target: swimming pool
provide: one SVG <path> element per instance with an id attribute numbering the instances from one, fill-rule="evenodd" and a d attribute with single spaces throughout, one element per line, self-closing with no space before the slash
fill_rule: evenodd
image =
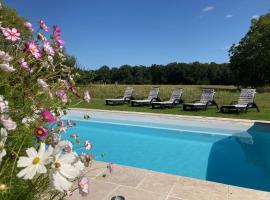
<path id="1" fill-rule="evenodd" d="M 68 138 L 70 133 L 77 133 L 82 141 L 89 139 L 93 145 L 91 152 L 95 155 L 97 160 L 103 161 L 161 172 L 212 181 L 255 189 L 270 191 L 270 132 L 261 128 L 256 128 L 256 124 L 252 126 L 240 125 L 237 123 L 217 123 L 210 122 L 206 125 L 199 121 L 186 121 L 180 120 L 178 124 L 174 123 L 167 123 L 166 120 L 173 121 L 168 119 L 147 121 L 143 120 L 131 120 L 130 116 L 126 117 L 126 121 L 116 114 L 112 114 L 115 118 L 108 118 L 108 114 L 103 117 L 93 118 L 89 120 L 82 120 L 82 117 L 76 116 L 71 114 L 70 117 L 77 122 L 77 126 L 70 129 L 68 133 L 63 136 Z M 74 147 L 78 153 L 85 152 L 84 148 L 80 148 L 75 145 Z M 106 156 L 100 157 L 101 153 Z"/>

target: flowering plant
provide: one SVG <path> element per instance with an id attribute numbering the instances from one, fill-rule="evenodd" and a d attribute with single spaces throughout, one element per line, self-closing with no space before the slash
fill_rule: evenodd
<path id="1" fill-rule="evenodd" d="M 67 58 L 64 52 L 61 28 L 55 25 L 51 30 L 44 20 L 38 21 L 39 28 L 36 32 L 31 23 L 15 17 L 13 22 L 9 23 L 10 17 L 5 17 L 10 8 L 0 5 L 0 108 L 0 198 L 9 199 L 29 199 L 35 199 L 41 196 L 52 199 L 57 198 L 61 199 L 77 189 L 83 196 L 88 194 L 88 179 L 84 176 L 85 172 L 85 168 L 93 158 L 91 154 L 85 154 L 79 155 L 72 150 L 72 142 L 61 139 L 61 133 L 65 132 L 67 128 L 74 126 L 75 124 L 68 120 L 64 122 L 61 118 L 66 112 L 66 110 L 71 103 L 71 95 L 81 99 L 81 95 L 76 88 L 74 79 L 76 75 L 71 67 L 65 64 Z M 89 91 L 84 91 L 82 100 L 89 102 L 91 98 L 90 97 Z M 84 148 L 89 151 L 92 146 L 88 139 L 84 144 Z M 108 168 L 110 172 L 113 166 L 109 164 Z M 51 37 L 46 37 L 52 29 Z M 75 182 L 79 182 L 77 186 L 73 186 Z M 76 141 L 80 142 L 75 134 Z"/>

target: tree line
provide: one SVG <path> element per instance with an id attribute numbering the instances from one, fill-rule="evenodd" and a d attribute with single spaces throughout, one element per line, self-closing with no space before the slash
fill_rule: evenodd
<path id="1" fill-rule="evenodd" d="M 111 68 L 107 66 L 103 66 L 96 70 L 86 70 L 78 69 L 80 76 L 77 81 L 80 84 L 98 83 L 105 84 L 112 84 L 116 83 L 123 84 L 206 84 L 225 85 L 229 85 L 234 84 L 234 79 L 231 72 L 229 65 L 225 63 L 224 64 L 210 63 L 201 63 L 197 62 L 191 63 L 178 63 L 170 63 L 166 65 L 158 65 L 154 64 L 150 66 L 136 66 L 124 65 L 118 68 L 115 67 Z"/>

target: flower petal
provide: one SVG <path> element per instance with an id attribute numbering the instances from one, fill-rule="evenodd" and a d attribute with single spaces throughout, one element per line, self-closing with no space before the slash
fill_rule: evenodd
<path id="1" fill-rule="evenodd" d="M 69 164 L 64 164 L 66 165 L 62 165 L 61 168 L 60 173 L 67 178 L 68 178 L 72 179 L 77 177 L 79 175 L 80 171 L 73 166 Z"/>
<path id="2" fill-rule="evenodd" d="M 75 162 L 76 160 L 76 156 L 72 153 L 69 153 L 65 154 L 60 157 L 58 161 L 62 164 L 70 164 Z"/>
<path id="3" fill-rule="evenodd" d="M 72 185 L 72 183 L 70 182 L 59 173 L 56 170 L 52 175 L 52 184 L 54 188 L 62 192 L 65 190 L 68 190 Z"/>
<path id="4" fill-rule="evenodd" d="M 17 167 L 25 167 L 31 165 L 32 161 L 30 158 L 22 156 L 23 157 L 20 157 L 17 163 Z"/>
<path id="5" fill-rule="evenodd" d="M 37 156 L 37 152 L 32 146 L 30 149 L 29 147 L 26 151 L 27 154 L 29 158 L 35 158 Z"/>
<path id="6" fill-rule="evenodd" d="M 31 165 L 28 167 L 26 168 L 29 168 L 28 172 L 25 174 L 24 179 L 31 179 L 36 175 L 37 171 L 38 165 Z"/>
<path id="7" fill-rule="evenodd" d="M 28 172 L 29 174 L 30 166 L 29 166 L 25 168 L 20 171 L 17 175 L 17 177 L 22 178 L 22 176 L 24 180 L 25 178 L 25 176 Z"/>
<path id="8" fill-rule="evenodd" d="M 41 164 L 42 165 L 38 165 L 37 170 L 38 173 L 46 173 L 47 171 L 47 170 L 45 166 Z"/>
<path id="9" fill-rule="evenodd" d="M 42 158 L 43 158 L 45 151 L 45 143 L 41 143 L 40 146 L 38 153 L 38 155 Z"/>

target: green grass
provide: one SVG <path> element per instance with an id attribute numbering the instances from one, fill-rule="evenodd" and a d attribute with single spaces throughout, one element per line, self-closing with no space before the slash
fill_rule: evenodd
<path id="1" fill-rule="evenodd" d="M 122 96 L 125 89 L 127 85 L 91 85 L 87 87 L 91 92 L 92 99 L 91 103 L 83 102 L 79 103 L 73 100 L 72 104 L 79 108 L 101 109 L 110 110 L 141 112 L 162 113 L 166 114 L 187 115 L 200 116 L 213 117 L 236 118 L 242 119 L 265 120 L 270 120 L 270 93 L 257 93 L 255 100 L 261 111 L 262 112 L 257 112 L 256 109 L 250 109 L 247 113 L 243 112 L 238 114 L 237 113 L 229 114 L 224 114 L 219 112 L 215 107 L 211 107 L 205 111 L 182 111 L 182 105 L 178 105 L 178 106 L 174 108 L 160 109 L 152 109 L 148 106 L 142 107 L 132 107 L 129 105 L 121 105 L 109 106 L 105 105 L 104 99 L 109 98 L 113 98 L 117 97 Z M 170 92 L 171 88 L 177 87 L 184 88 L 183 98 L 185 102 L 190 102 L 200 98 L 201 88 L 215 88 L 216 92 L 215 99 L 219 106 L 226 104 L 228 104 L 232 101 L 237 99 L 239 95 L 239 91 L 233 86 L 203 86 L 163 85 L 159 85 L 160 89 L 160 96 L 162 100 L 167 100 L 170 96 Z M 150 88 L 154 86 L 148 85 L 134 85 L 134 95 L 135 99 L 139 99 L 147 96 Z M 82 90 L 86 88 L 81 88 Z"/>

